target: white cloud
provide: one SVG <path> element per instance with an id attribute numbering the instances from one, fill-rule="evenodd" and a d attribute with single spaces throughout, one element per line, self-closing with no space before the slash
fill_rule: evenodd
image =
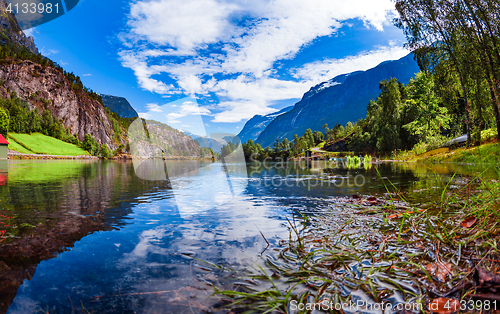
<path id="1" fill-rule="evenodd" d="M 230 26 L 229 16 L 238 6 L 212 0 L 154 0 L 152 1 L 139 1 L 132 4 L 128 24 L 132 30 L 134 40 L 146 40 L 151 43 L 163 46 L 168 46 L 177 50 L 181 54 L 190 54 L 194 53 L 194 49 L 200 45 L 217 42 L 220 38 Z"/>
<path id="2" fill-rule="evenodd" d="M 382 30 L 395 6 L 391 0 L 271 0 L 140 0 L 132 3 L 128 24 L 128 33 L 121 35 L 125 47 L 119 54 L 123 65 L 133 70 L 141 87 L 154 93 L 169 95 L 182 93 L 190 96 L 214 93 L 220 100 L 213 122 L 237 122 L 257 114 L 267 114 L 274 111 L 270 106 L 272 101 L 298 98 L 313 85 L 339 74 L 359 70 L 365 70 L 385 60 L 400 58 L 403 54 L 403 48 L 385 47 L 347 58 L 310 63 L 291 71 L 295 81 L 274 78 L 276 61 L 292 59 L 304 48 L 318 38 L 335 34 L 346 20 L 357 18 L 363 20 L 366 26 Z M 181 110 L 168 115 L 170 119 L 176 119 L 186 113 Z M 159 78 L 163 73 L 175 81 L 175 85 Z"/>
<path id="3" fill-rule="evenodd" d="M 203 107 L 199 107 L 196 103 L 190 101 L 186 101 L 179 107 L 181 108 L 179 111 L 167 114 L 167 118 L 172 120 L 177 119 L 191 115 L 199 116 L 204 115 L 209 115 L 211 114 L 209 110 L 208 109 Z"/>
<path id="4" fill-rule="evenodd" d="M 59 53 L 59 51 L 55 49 L 47 49 L 44 47 L 40 49 L 40 53 L 45 56 L 47 56 L 54 55 Z"/>
<path id="5" fill-rule="evenodd" d="M 270 108 L 264 103 L 256 103 L 252 101 L 248 100 L 243 100 L 241 101 L 235 101 L 221 102 L 220 105 L 224 110 L 221 112 L 216 114 L 212 122 L 226 122 L 231 123 L 240 122 L 241 120 L 248 119 L 252 117 L 257 114 L 264 115 L 276 111 L 275 109 Z"/>
<path id="6" fill-rule="evenodd" d="M 142 113 L 140 112 L 138 113 L 139 117 L 140 117 L 144 119 L 152 119 L 153 117 L 153 115 L 149 113 Z"/>
<path id="7" fill-rule="evenodd" d="M 92 76 L 92 74 L 84 74 L 81 76 L 87 77 Z"/>
<path id="8" fill-rule="evenodd" d="M 318 62 L 314 62 L 306 64 L 300 68 L 294 70 L 293 76 L 299 79 L 313 82 L 317 84 L 321 82 L 332 78 L 338 75 L 361 70 L 366 70 L 374 67 L 386 60 L 397 60 L 407 55 L 410 51 L 398 46 L 394 46 L 392 47 L 381 47 L 378 49 L 367 52 L 364 52 L 355 56 L 350 56 L 340 59 L 328 59 Z"/>
<path id="9" fill-rule="evenodd" d="M 182 122 L 178 120 L 172 120 L 174 119 L 170 120 L 172 119 L 167 119 L 167 122 L 171 124 L 181 124 Z"/>
<path id="10" fill-rule="evenodd" d="M 33 36 L 34 38 L 34 35 L 38 33 L 38 31 L 36 27 L 34 27 L 23 31 L 26 36 L 28 37 Z"/>
<path id="11" fill-rule="evenodd" d="M 151 104 L 146 104 L 146 108 L 151 112 L 162 112 L 162 110 L 160 106 L 156 103 L 149 103 Z"/>

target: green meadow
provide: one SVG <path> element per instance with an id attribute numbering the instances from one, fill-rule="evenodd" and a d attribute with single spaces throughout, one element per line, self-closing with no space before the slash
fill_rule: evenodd
<path id="1" fill-rule="evenodd" d="M 89 155 L 89 153 L 76 145 L 68 143 L 62 141 L 39 133 L 25 134 L 9 133 L 8 139 L 9 143 L 9 149 L 22 153 L 35 154 L 60 155 L 61 156 L 70 156 Z"/>

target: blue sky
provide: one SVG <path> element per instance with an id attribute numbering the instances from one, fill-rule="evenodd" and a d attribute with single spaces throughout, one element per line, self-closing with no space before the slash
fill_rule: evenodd
<path id="1" fill-rule="evenodd" d="M 394 14 L 392 0 L 271 0 L 132 0 L 82 0 L 74 9 L 57 19 L 27 31 L 28 35 L 33 35 L 36 43 L 42 53 L 81 77 L 85 85 L 100 93 L 126 97 L 141 116 L 165 122 L 176 128 L 201 133 L 200 124 L 210 132 L 238 133 L 249 118 L 256 114 L 267 114 L 296 103 L 310 87 L 344 73 L 371 68 L 383 61 L 402 57 L 408 53 L 403 47 L 404 35 L 390 23 Z"/>

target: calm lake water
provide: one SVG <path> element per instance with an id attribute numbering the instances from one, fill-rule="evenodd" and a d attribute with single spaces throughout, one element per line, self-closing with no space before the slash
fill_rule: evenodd
<path id="1" fill-rule="evenodd" d="M 456 173 L 455 181 L 485 171 L 488 176 L 495 177 L 496 171 L 479 166 L 400 164 L 394 163 L 354 169 L 317 162 L 310 164 L 268 164 L 230 165 L 192 161 L 167 162 L 168 178 L 147 176 L 148 169 L 136 169 L 131 162 L 71 161 L 8 161 L 0 164 L 0 313 L 200 313 L 219 301 L 208 297 L 213 291 L 209 284 L 223 281 L 212 266 L 199 260 L 240 268 L 258 261 L 267 244 L 261 232 L 273 248 L 282 239 L 288 239 L 287 219 L 297 214 L 314 215 L 336 207 L 331 198 L 355 194 L 383 196 L 386 190 L 382 177 L 386 177 L 403 192 L 427 188 L 429 194 L 414 202 L 426 202 L 434 196 L 431 188 L 440 180 L 446 182 Z M 323 173 L 324 167 L 333 167 L 332 175 Z"/>

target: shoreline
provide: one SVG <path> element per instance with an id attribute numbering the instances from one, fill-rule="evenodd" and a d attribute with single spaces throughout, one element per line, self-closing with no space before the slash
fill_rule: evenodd
<path id="1" fill-rule="evenodd" d="M 70 156 L 59 155 L 55 155 L 33 154 L 27 154 L 16 152 L 17 151 L 8 150 L 8 160 L 13 160 L 34 159 L 46 159 L 50 160 L 57 159 L 99 159 L 99 157 L 92 156 L 88 155 Z"/>
<path id="2" fill-rule="evenodd" d="M 87 155 L 70 156 L 60 155 L 29 154 L 21 153 L 12 150 L 8 150 L 8 158 L 5 160 L 72 160 L 70 159 L 87 160 L 94 159 L 96 160 L 105 158 L 95 156 Z M 170 157 L 166 157 L 162 158 L 164 160 L 201 160 L 210 159 L 210 158 L 175 156 Z M 129 154 L 123 154 L 113 157 L 108 160 L 133 160 L 132 156 Z M 145 160 L 153 158 L 140 158 Z"/>

